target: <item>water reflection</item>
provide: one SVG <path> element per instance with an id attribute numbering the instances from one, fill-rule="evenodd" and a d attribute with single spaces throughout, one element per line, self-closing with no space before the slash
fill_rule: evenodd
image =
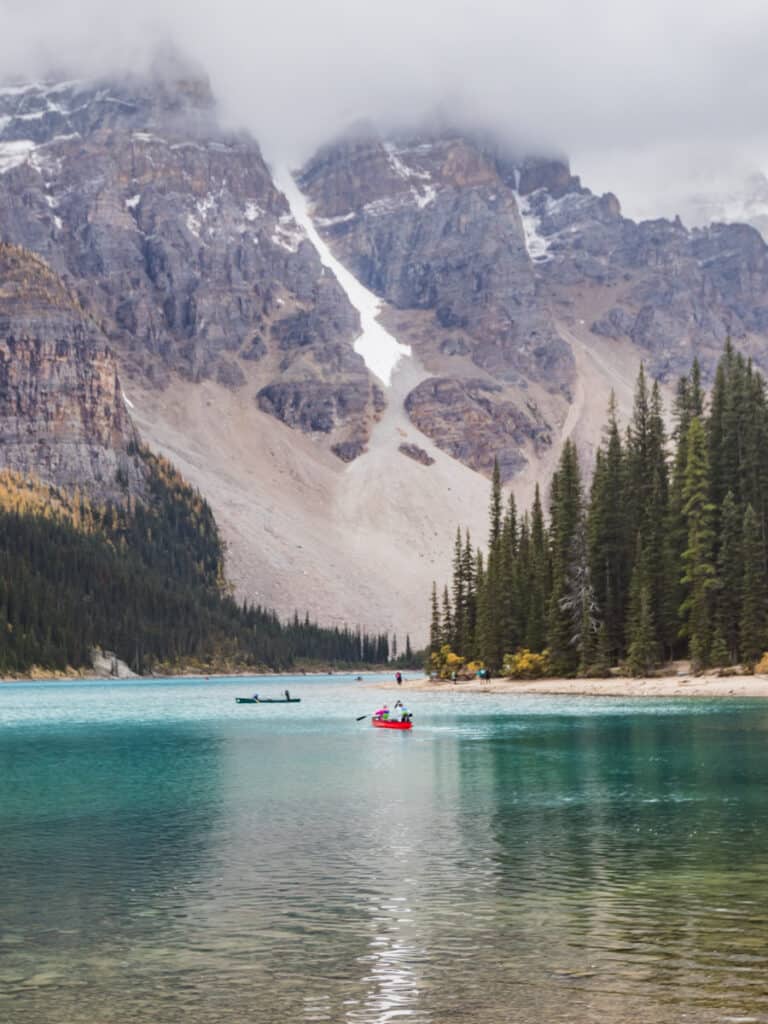
<path id="1" fill-rule="evenodd" d="M 526 965 L 526 987 L 546 990 L 548 1004 L 566 1019 L 628 1019 L 637 1014 L 656 1020 L 673 1020 L 683 1010 L 704 1019 L 718 1019 L 720 1009 L 761 1019 L 768 1011 L 768 1000 L 758 980 L 765 967 L 766 834 L 760 811 L 766 778 L 765 713 L 755 712 L 742 722 L 732 715 L 597 717 L 581 720 L 553 718 L 510 743 L 499 737 L 480 751 L 464 749 L 463 756 L 487 761 L 484 773 L 494 779 L 496 855 L 500 870 L 496 904 L 514 903 L 517 934 L 509 943 L 511 957 Z M 569 993 L 558 998 L 557 989 L 567 985 Z"/>
<path id="2" fill-rule="evenodd" d="M 329 681 L 295 715 L 281 708 L 250 716 L 214 700 L 181 712 L 158 687 L 152 719 L 10 731 L 0 739 L 0 810 L 3 838 L 0 883 L 6 896 L 0 922 L 0 1018 L 18 1024 L 105 1024 L 184 1019 L 185 1023 L 345 1021 L 349 1024 L 479 1022 L 713 1021 L 742 1017 L 768 1021 L 765 941 L 768 912 L 768 825 L 761 813 L 768 776 L 764 707 L 711 706 L 579 705 L 543 701 L 494 706 L 495 714 L 445 699 L 416 700 L 418 725 L 411 735 L 391 735 L 356 725 L 344 689 Z"/>

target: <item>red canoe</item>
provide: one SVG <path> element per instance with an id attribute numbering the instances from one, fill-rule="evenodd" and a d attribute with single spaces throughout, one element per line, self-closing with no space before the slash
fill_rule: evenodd
<path id="1" fill-rule="evenodd" d="M 412 722 L 392 721 L 372 717 L 372 726 L 379 728 L 383 728 L 405 730 L 410 730 L 412 727 Z"/>

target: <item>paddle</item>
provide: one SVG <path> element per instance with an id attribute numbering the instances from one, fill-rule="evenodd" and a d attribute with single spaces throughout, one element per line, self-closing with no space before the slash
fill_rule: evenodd
<path id="1" fill-rule="evenodd" d="M 355 719 L 357 723 L 358 722 L 368 717 L 368 714 L 364 714 L 364 715 L 359 716 Z"/>

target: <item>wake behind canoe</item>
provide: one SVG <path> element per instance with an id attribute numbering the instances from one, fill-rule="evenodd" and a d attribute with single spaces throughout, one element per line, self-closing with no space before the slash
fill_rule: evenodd
<path id="1" fill-rule="evenodd" d="M 272 704 L 295 703 L 301 702 L 301 698 L 258 698 L 236 697 L 235 699 L 237 703 L 256 704 Z"/>

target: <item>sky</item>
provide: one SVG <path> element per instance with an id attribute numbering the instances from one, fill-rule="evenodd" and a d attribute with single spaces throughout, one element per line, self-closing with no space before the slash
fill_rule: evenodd
<path id="1" fill-rule="evenodd" d="M 671 215 L 693 191 L 730 186 L 752 170 L 768 167 L 768 4 L 763 0 L 734 0 L 718 5 L 683 0 L 548 0 L 544 3 L 511 0 L 245 0 L 0 0 L 0 76 L 9 78 L 42 76 L 55 69 L 74 78 L 145 65 L 158 41 L 171 41 L 203 66 L 229 120 L 254 132 L 271 158 L 298 162 L 353 122 L 363 119 L 397 127 L 441 109 L 494 131 L 513 144 L 533 151 L 569 153 L 574 171 L 595 191 L 615 191 L 631 216 Z"/>

